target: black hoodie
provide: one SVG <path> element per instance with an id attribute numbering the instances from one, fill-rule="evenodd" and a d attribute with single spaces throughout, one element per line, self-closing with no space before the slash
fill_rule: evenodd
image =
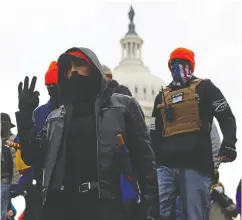
<path id="1" fill-rule="evenodd" d="M 114 90 L 112 91 L 115 93 L 126 95 L 131 96 L 132 96 L 132 94 L 128 88 L 129 87 L 127 87 L 123 85 L 119 85 L 117 81 L 115 80 L 109 80 L 108 83 L 108 87 Z"/>
<path id="2" fill-rule="evenodd" d="M 74 51 L 79 51 L 79 48 L 71 48 L 61 55 L 58 61 L 59 70 L 58 72 L 59 76 L 60 96 L 60 100 L 61 104 L 71 104 L 73 108 L 67 134 L 66 170 L 65 184 L 71 191 L 82 182 L 92 182 L 97 181 L 97 163 L 96 142 L 97 144 L 96 131 L 95 103 L 97 95 L 100 91 L 101 77 L 95 65 L 90 64 L 89 76 L 83 76 L 77 75 L 73 76 L 69 79 L 66 79 L 63 75 L 65 71 L 69 66 L 71 59 L 82 59 L 68 54 Z"/>
<path id="3" fill-rule="evenodd" d="M 97 57 L 90 49 L 84 48 L 76 49 L 85 54 L 90 60 L 93 65 L 98 69 L 97 76 L 101 78 L 95 101 L 95 109 L 96 129 L 98 140 L 96 144 L 96 151 L 98 158 L 97 166 L 98 172 L 98 190 L 99 198 L 103 199 L 112 200 L 120 197 L 120 167 L 117 160 L 117 156 L 119 156 L 119 146 L 117 138 L 118 133 L 123 134 L 126 145 L 129 150 L 131 160 L 135 170 L 140 187 L 142 199 L 146 216 L 153 216 L 152 212 L 159 210 L 154 208 L 157 201 L 158 190 L 156 168 L 148 129 L 145 123 L 141 108 L 137 101 L 131 97 L 113 93 L 111 89 L 107 88 L 107 81 L 106 76 Z M 16 113 L 18 129 L 20 131 L 19 135 L 20 143 L 22 147 L 22 156 L 26 164 L 33 165 L 44 162 L 43 195 L 44 204 L 48 195 L 48 190 L 55 188 L 61 189 L 65 175 L 65 163 L 67 146 L 69 137 L 68 132 L 72 114 L 73 106 L 67 103 L 51 113 L 47 118 L 46 125 L 37 138 L 34 132 L 34 125 L 30 115 L 24 115 L 21 111 Z M 61 66 L 58 66 L 59 70 L 61 74 Z M 58 119 L 54 123 L 52 119 Z M 53 125 L 51 130 L 50 124 Z"/>

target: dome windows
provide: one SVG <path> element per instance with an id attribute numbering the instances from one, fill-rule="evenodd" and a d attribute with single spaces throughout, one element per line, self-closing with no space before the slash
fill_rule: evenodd
<path id="1" fill-rule="evenodd" d="M 153 88 L 152 91 L 152 95 L 155 95 L 155 92 Z"/>
<path id="2" fill-rule="evenodd" d="M 138 94 L 138 88 L 139 87 L 135 86 L 135 93 Z"/>
<path id="3" fill-rule="evenodd" d="M 147 94 L 147 90 L 144 86 L 143 90 L 144 96 L 145 101 L 147 99 L 146 92 Z"/>
<path id="4" fill-rule="evenodd" d="M 135 96 L 137 99 L 153 101 L 153 98 L 154 100 L 156 94 L 156 90 L 154 86 L 152 85 L 142 85 L 142 87 L 139 87 L 139 85 L 135 85 L 134 88 L 134 92 Z"/>

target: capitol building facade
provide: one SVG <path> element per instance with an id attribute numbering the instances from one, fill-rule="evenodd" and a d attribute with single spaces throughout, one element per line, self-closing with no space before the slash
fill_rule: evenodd
<path id="1" fill-rule="evenodd" d="M 149 68 L 145 66 L 142 58 L 142 49 L 144 41 L 135 31 L 135 26 L 133 21 L 134 15 L 134 11 L 132 7 L 131 8 L 129 14 L 130 23 L 128 27 L 128 31 L 126 35 L 120 40 L 122 55 L 121 60 L 118 66 L 113 69 L 113 78 L 119 82 L 117 83 L 124 85 L 128 87 L 132 94 L 138 101 L 142 108 L 143 109 L 147 125 L 149 125 L 152 113 L 154 102 L 156 96 L 160 90 L 161 86 L 166 86 L 165 82 L 161 79 L 151 74 Z"/>

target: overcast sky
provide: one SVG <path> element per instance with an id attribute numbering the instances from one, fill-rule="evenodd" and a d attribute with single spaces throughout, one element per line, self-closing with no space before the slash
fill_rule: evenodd
<path id="1" fill-rule="evenodd" d="M 113 68 L 119 63 L 121 56 L 120 39 L 126 34 L 128 27 L 128 13 L 131 1 L 109 0 L 111 1 L 95 0 L 82 1 L 78 0 L 43 0 L 39 1 L 27 0 L 10 0 L 1 2 L 0 9 L 0 65 L 1 69 L 0 92 L 0 111 L 9 113 L 15 123 L 14 113 L 17 109 L 17 84 L 27 76 L 38 76 L 37 88 L 41 94 L 40 98 L 42 105 L 49 99 L 44 84 L 44 76 L 50 62 L 57 59 L 60 54 L 70 47 L 77 46 L 89 47 L 96 53 L 101 62 Z M 179 46 L 187 47 L 195 51 L 196 61 L 195 76 L 209 78 L 221 89 L 228 101 L 237 119 L 238 131 L 238 160 L 230 164 L 221 165 L 221 179 L 225 185 L 227 194 L 234 199 L 236 187 L 241 176 L 241 159 L 242 155 L 241 144 L 242 133 L 241 128 L 242 121 L 240 105 L 241 101 L 241 73 L 242 29 L 241 22 L 242 2 L 238 0 L 169 0 L 143 1 L 139 4 L 137 0 L 132 2 L 135 12 L 136 31 L 144 39 L 143 54 L 144 62 L 150 69 L 153 74 L 164 79 L 168 83 L 171 79 L 167 66 L 168 57 L 172 50 Z M 17 203 L 20 209 L 22 205 L 19 199 Z"/>

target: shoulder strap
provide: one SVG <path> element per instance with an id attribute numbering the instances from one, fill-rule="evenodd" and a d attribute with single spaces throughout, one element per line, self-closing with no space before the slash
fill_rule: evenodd
<path id="1" fill-rule="evenodd" d="M 203 81 L 205 80 L 203 79 L 196 79 L 192 81 L 190 85 L 190 88 L 195 89 L 197 85 L 198 85 Z"/>
<path id="2" fill-rule="evenodd" d="M 171 90 L 171 88 L 169 88 L 168 86 L 163 89 L 164 95 L 163 97 L 162 91 L 162 87 L 161 86 L 160 95 L 160 103 L 162 103 L 165 96 L 165 98 L 166 98 L 168 94 Z"/>
<path id="3" fill-rule="evenodd" d="M 164 91 L 165 97 L 171 90 L 171 88 L 169 87 L 165 87 L 163 91 Z M 161 91 L 161 93 L 162 93 L 162 92 Z"/>

